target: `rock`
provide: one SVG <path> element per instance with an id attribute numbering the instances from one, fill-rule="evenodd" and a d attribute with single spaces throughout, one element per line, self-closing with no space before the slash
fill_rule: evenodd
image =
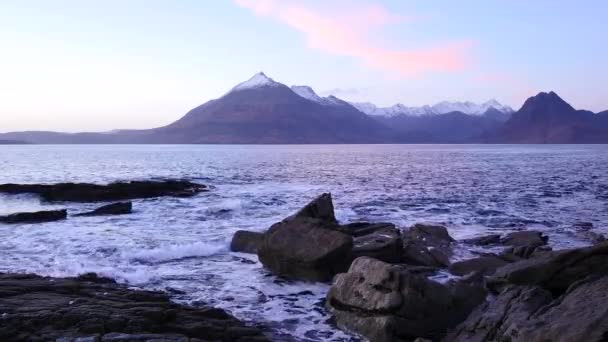
<path id="1" fill-rule="evenodd" d="M 92 216 L 113 215 L 117 215 L 130 214 L 132 211 L 132 202 L 121 202 L 107 205 L 98 208 L 93 211 L 74 215 L 75 216 Z"/>
<path id="2" fill-rule="evenodd" d="M 549 252 L 535 257 L 507 265 L 499 269 L 487 282 L 488 287 L 498 293 L 501 288 L 509 284 L 528 286 L 539 286 L 553 293 L 562 293 L 575 282 L 588 276 L 608 274 L 608 241 L 589 247 Z"/>
<path id="3" fill-rule="evenodd" d="M 328 294 L 326 304 L 329 310 L 334 316 L 339 327 L 354 331 L 375 342 L 401 341 L 410 341 L 419 337 L 434 339 L 441 337 L 448 329 L 464 319 L 475 306 L 482 302 L 485 297 L 485 291 L 480 287 L 462 283 L 452 283 L 446 286 L 409 272 L 406 267 L 389 264 L 369 257 L 360 257 L 353 262 L 348 272 L 336 276 Z"/>
<path id="4" fill-rule="evenodd" d="M 446 227 L 421 224 L 416 224 L 403 234 L 403 262 L 407 264 L 434 267 L 446 267 L 450 265 L 449 257 L 452 253 L 451 247 L 454 240 L 448 233 Z"/>
<path id="5" fill-rule="evenodd" d="M 46 278 L 33 275 L 13 274 L 0 274 L 0 306 L 2 313 L 0 320 L 0 340 L 5 341 L 197 341 L 237 341 L 241 342 L 268 341 L 258 329 L 246 326 L 222 310 L 213 308 L 197 308 L 175 304 L 164 293 L 133 290 L 112 282 L 95 280 L 100 278 L 89 275 L 83 279 L 73 278 Z"/>
<path id="6" fill-rule="evenodd" d="M 9 224 L 26 223 L 39 223 L 55 221 L 61 220 L 67 218 L 67 210 L 62 210 L 43 211 L 35 212 L 31 212 L 17 213 L 4 216 L 0 216 L 0 222 Z"/>
<path id="7" fill-rule="evenodd" d="M 597 244 L 605 242 L 607 240 L 604 234 L 593 232 L 589 232 L 590 239 L 592 243 L 593 244 Z"/>
<path id="8" fill-rule="evenodd" d="M 551 292 L 538 286 L 518 286 L 510 285 L 502 289 L 496 298 L 481 305 L 462 323 L 446 337 L 444 341 L 465 342 L 500 341 L 523 342 L 566 341 L 604 341 L 608 333 L 608 286 L 608 276 L 589 277 L 575 283 L 563 294 L 558 297 L 554 297 Z"/>
<path id="9" fill-rule="evenodd" d="M 441 250 L 435 247 L 428 247 L 421 242 L 421 241 L 404 239 L 403 244 L 403 248 L 402 261 L 406 264 L 441 268 L 450 266 L 449 256 Z"/>
<path id="10" fill-rule="evenodd" d="M 605 341 L 608 334 L 608 282 L 608 276 L 604 275 L 598 279 L 593 277 L 581 281 L 572 285 L 565 294 L 555 300 L 541 310 L 536 311 L 518 333 L 517 337 L 519 341 Z"/>
<path id="11" fill-rule="evenodd" d="M 336 221 L 334 210 L 332 198 L 330 193 L 325 193 L 319 196 L 297 212 L 297 213 L 287 219 L 287 220 L 298 219 L 302 219 L 311 218 L 320 220 L 328 224 L 337 224 L 337 219 Z"/>
<path id="12" fill-rule="evenodd" d="M 503 239 L 502 237 L 500 242 L 505 245 L 516 247 L 520 247 L 527 246 L 535 247 L 547 244 L 548 237 L 542 235 L 542 233 L 537 231 L 518 231 L 507 234 Z"/>
<path id="13" fill-rule="evenodd" d="M 462 240 L 463 243 L 474 245 L 483 246 L 489 245 L 496 244 L 500 243 L 500 234 L 492 234 L 490 235 L 489 235 L 473 238 Z"/>
<path id="14" fill-rule="evenodd" d="M 374 224 L 372 223 L 358 223 L 352 224 L 348 228 L 343 226 L 341 231 L 347 231 L 351 230 L 354 237 L 352 254 L 354 259 L 361 256 L 367 256 L 387 262 L 392 263 L 396 263 L 402 261 L 403 247 L 400 230 L 396 228 L 393 224 L 387 223 Z"/>
<path id="15" fill-rule="evenodd" d="M 465 321 L 458 325 L 453 331 L 448 334 L 444 340 L 446 342 L 475 342 L 498 341 L 515 341 L 518 326 L 527 321 L 532 314 L 552 300 L 551 293 L 538 287 L 527 287 L 509 286 L 504 289 L 496 298 L 491 301 L 485 302 L 474 310 Z"/>
<path id="16" fill-rule="evenodd" d="M 262 243 L 264 237 L 263 233 L 239 230 L 234 235 L 231 242 L 230 250 L 234 252 L 238 252 L 256 254 L 258 251 Z"/>
<path id="17" fill-rule="evenodd" d="M 313 281 L 328 281 L 337 273 L 342 272 L 347 269 L 351 260 L 351 251 L 353 247 L 353 241 L 352 237 L 341 232 L 325 228 L 317 222 L 308 220 L 296 219 L 275 224 L 265 233 L 258 254 L 260 262 L 274 273 L 288 278 Z"/>
<path id="18" fill-rule="evenodd" d="M 15 184 L 6 184 L 0 185 L 0 192 L 12 194 L 30 193 L 39 195 L 43 199 L 47 201 L 86 202 L 109 201 L 116 201 L 140 198 L 150 198 L 166 196 L 177 197 L 188 197 L 193 196 L 207 189 L 205 185 L 198 184 L 186 181 L 176 180 L 169 180 L 165 181 L 142 181 L 118 182 L 105 185 L 82 183 L 34 184 L 29 185 Z"/>
<path id="19" fill-rule="evenodd" d="M 422 241 L 425 245 L 434 247 L 439 248 L 444 248 L 448 247 L 455 241 L 449 234 L 446 227 L 436 225 L 420 224 L 416 224 L 404 233 L 404 239 Z"/>
<path id="20" fill-rule="evenodd" d="M 472 273 L 478 272 L 484 275 L 488 275 L 492 274 L 499 268 L 508 264 L 508 262 L 496 255 L 488 254 L 480 257 L 452 263 L 449 267 L 449 272 L 455 275 L 461 276 Z"/>

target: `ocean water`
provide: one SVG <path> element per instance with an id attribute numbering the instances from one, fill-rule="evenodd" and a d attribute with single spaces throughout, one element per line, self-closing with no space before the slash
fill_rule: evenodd
<path id="1" fill-rule="evenodd" d="M 558 249 L 589 244 L 589 232 L 575 228 L 576 222 L 592 222 L 594 232 L 608 233 L 608 145 L 402 145 L 196 146 L 188 145 L 0 146 L 0 183 L 110 182 L 118 180 L 184 178 L 209 185 L 211 191 L 192 198 L 166 198 L 134 200 L 134 214 L 114 217 L 72 217 L 65 221 L 32 225 L 0 225 L 0 272 L 30 272 L 53 276 L 71 276 L 86 272 L 96 272 L 136 287 L 170 290 L 177 302 L 212 305 L 226 309 L 239 318 L 261 326 L 277 341 L 358 341 L 356 337 L 337 330 L 322 306 L 328 284 L 283 281 L 262 268 L 256 256 L 229 252 L 228 245 L 233 233 L 240 229 L 261 231 L 292 213 L 322 192 L 332 192 L 339 221 L 390 221 L 405 229 L 416 221 L 445 224 L 456 239 L 492 233 L 526 229 L 541 230 L 550 236 L 550 244 Z M 65 207 L 73 213 L 94 209 L 100 204 L 58 203 L 48 204 L 30 195 L 0 195 L 0 214 Z M 456 257 L 467 257 L 465 247 Z"/>

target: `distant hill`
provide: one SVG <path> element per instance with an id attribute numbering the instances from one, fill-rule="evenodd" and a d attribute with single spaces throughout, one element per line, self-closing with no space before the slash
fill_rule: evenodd
<path id="1" fill-rule="evenodd" d="M 0 145 L 11 145 L 24 144 L 28 144 L 24 141 L 14 140 L 0 140 Z"/>
<path id="2" fill-rule="evenodd" d="M 345 144 L 358 143 L 608 143 L 608 111 L 596 114 L 582 110 L 576 110 L 553 92 L 539 94 L 528 99 L 518 112 L 493 100 L 478 105 L 470 102 L 441 102 L 434 106 L 408 107 L 400 105 L 381 109 L 371 104 L 351 104 L 333 96 L 321 97 L 309 86 L 287 86 L 268 77 L 262 73 L 258 73 L 248 80 L 237 85 L 223 96 L 196 107 L 172 124 L 160 128 L 137 130 L 118 130 L 102 133 L 66 133 L 35 131 L 15 132 L 0 134 L 0 141 L 47 144 L 286 144 L 341 143 Z"/>
<path id="3" fill-rule="evenodd" d="M 516 112 L 501 127 L 486 134 L 483 140 L 487 142 L 508 143 L 528 143 L 532 144 L 561 143 L 567 144 L 574 143 L 608 143 L 608 123 L 605 112 L 597 114 L 589 111 L 575 109 L 561 98 L 554 92 L 542 92 L 537 95 L 527 99 L 521 109 Z"/>

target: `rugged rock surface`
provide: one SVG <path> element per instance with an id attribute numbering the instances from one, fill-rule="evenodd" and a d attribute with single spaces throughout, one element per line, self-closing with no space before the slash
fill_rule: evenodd
<path id="1" fill-rule="evenodd" d="M 340 230 L 349 233 L 353 236 L 354 242 L 352 253 L 352 257 L 355 258 L 362 256 L 367 256 L 387 262 L 392 263 L 402 262 L 403 246 L 400 230 L 396 228 L 394 224 L 388 223 L 369 223 L 361 222 L 359 223 L 354 223 L 342 226 Z"/>
<path id="2" fill-rule="evenodd" d="M 46 278 L 30 275 L 0 274 L 0 340 L 6 341 L 229 341 L 250 342 L 267 340 L 258 329 L 246 326 L 222 310 L 211 308 L 195 308 L 171 303 L 164 293 L 131 290 L 116 284 L 111 280 L 90 275 L 79 278 Z"/>
<path id="3" fill-rule="evenodd" d="M 314 200 L 293 216 L 273 225 L 265 234 L 258 252 L 259 261 L 274 273 L 289 278 L 316 281 L 328 281 L 337 273 L 345 271 L 348 267 L 352 258 L 353 237 L 337 230 L 337 226 L 330 194 L 323 194 Z"/>
<path id="4" fill-rule="evenodd" d="M 497 292 L 506 284 L 540 286 L 554 293 L 562 293 L 575 282 L 588 276 L 608 274 L 608 241 L 590 247 L 549 252 L 533 258 L 510 264 L 499 269 L 488 281 L 488 287 Z"/>
<path id="5" fill-rule="evenodd" d="M 98 208 L 93 211 L 74 215 L 75 216 L 94 216 L 113 215 L 117 215 L 130 214 L 132 211 L 132 202 L 118 202 L 120 203 L 115 203 L 103 206 Z"/>
<path id="6" fill-rule="evenodd" d="M 449 272 L 455 275 L 462 276 L 472 273 L 478 272 L 484 275 L 488 275 L 492 274 L 499 268 L 508 264 L 509 262 L 503 259 L 496 255 L 490 254 L 486 254 L 476 258 L 455 262 L 451 264 L 449 268 Z"/>
<path id="7" fill-rule="evenodd" d="M 0 216 L 0 223 L 14 224 L 21 223 L 39 223 L 55 221 L 61 220 L 67 218 L 67 210 L 63 210 L 41 211 L 37 212 L 33 212 L 17 213 L 4 216 Z"/>
<path id="8" fill-rule="evenodd" d="M 485 299 L 485 291 L 477 285 L 465 283 L 452 283 L 446 286 L 408 272 L 407 267 L 389 264 L 372 258 L 360 257 L 353 262 L 348 272 L 336 276 L 327 297 L 327 307 L 334 316 L 339 326 L 359 333 L 375 342 L 410 341 L 419 337 L 436 339 L 444 335 L 446 330 L 465 319 L 470 311 Z"/>
<path id="9" fill-rule="evenodd" d="M 590 247 L 559 251 L 549 252 L 502 267 L 487 282 L 488 287 L 497 295 L 480 306 L 461 324 L 446 337 L 445 341 L 530 341 L 534 342 L 557 341 L 604 341 L 608 335 L 608 242 Z"/>
<path id="10" fill-rule="evenodd" d="M 403 234 L 403 257 L 402 261 L 407 264 L 434 267 L 446 267 L 450 265 L 449 257 L 452 253 L 451 247 L 454 240 L 448 233 L 446 228 L 441 226 L 420 224 L 416 224 Z"/>
<path id="11" fill-rule="evenodd" d="M 179 197 L 189 197 L 206 190 L 206 186 L 186 181 L 176 180 L 169 180 L 165 181 L 142 181 L 120 182 L 103 185 L 80 183 L 36 184 L 4 184 L 0 185 L 0 192 L 12 194 L 28 193 L 37 194 L 43 199 L 47 201 L 84 202 L 111 201 L 116 201 L 140 198 L 149 198 L 166 196 Z"/>
<path id="12" fill-rule="evenodd" d="M 500 239 L 500 243 L 504 245 L 515 247 L 534 247 L 541 246 L 547 244 L 548 237 L 542 235 L 542 233 L 537 231 L 516 231 L 508 234 Z"/>
<path id="13" fill-rule="evenodd" d="M 230 246 L 230 250 L 234 252 L 240 252 L 245 253 L 256 254 L 260 247 L 264 238 L 264 233 L 255 232 L 240 230 L 235 233 L 232 239 Z"/>
<path id="14" fill-rule="evenodd" d="M 462 240 L 463 243 L 474 245 L 483 246 L 491 245 L 500 243 L 501 234 L 491 234 L 489 235 L 481 236 L 479 237 Z"/>

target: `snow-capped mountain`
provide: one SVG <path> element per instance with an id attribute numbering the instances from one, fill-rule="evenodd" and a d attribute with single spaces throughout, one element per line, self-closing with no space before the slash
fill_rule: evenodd
<path id="1" fill-rule="evenodd" d="M 295 93 L 304 98 L 318 103 L 324 105 L 339 105 L 348 104 L 348 103 L 335 97 L 336 96 L 322 97 L 318 96 L 312 88 L 308 86 L 299 86 L 293 85 L 291 88 Z"/>
<path id="2" fill-rule="evenodd" d="M 242 90 L 259 88 L 270 87 L 280 87 L 284 85 L 275 81 L 267 76 L 263 72 L 259 72 L 249 79 L 233 87 L 231 91 L 235 91 Z"/>
<path id="3" fill-rule="evenodd" d="M 378 107 L 371 103 L 350 103 L 355 107 L 366 114 L 378 116 L 385 116 L 390 117 L 400 115 L 410 115 L 415 116 L 443 114 L 453 112 L 460 112 L 471 115 L 482 115 L 487 112 L 491 107 L 501 112 L 509 114 L 515 112 L 509 106 L 503 105 L 494 99 L 480 104 L 476 104 L 472 102 L 450 102 L 444 101 L 431 106 L 427 105 L 418 107 L 410 107 L 400 104 L 389 107 Z"/>

